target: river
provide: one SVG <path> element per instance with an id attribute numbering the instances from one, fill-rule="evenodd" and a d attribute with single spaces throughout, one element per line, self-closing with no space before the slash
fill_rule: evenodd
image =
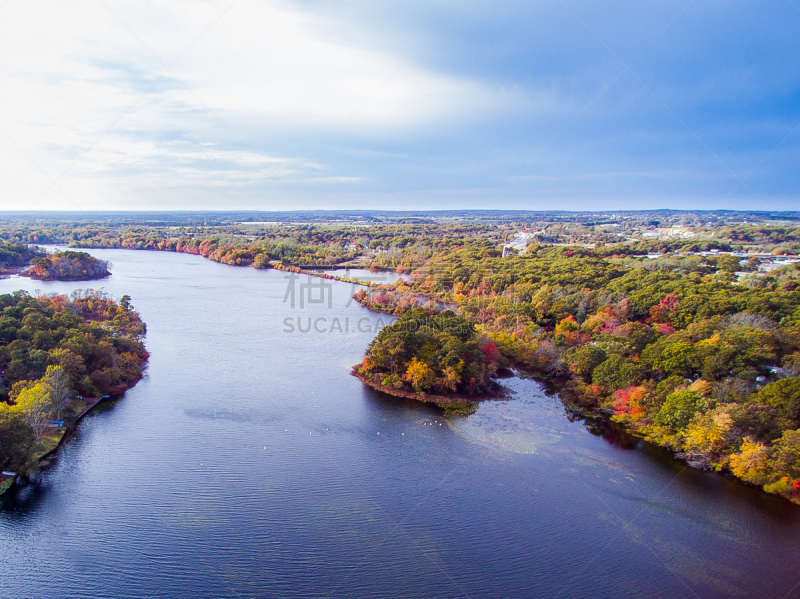
<path id="1" fill-rule="evenodd" d="M 601 433 L 567 417 L 559 400 L 531 380 L 507 379 L 514 399 L 483 403 L 473 416 L 447 418 L 434 406 L 381 396 L 348 374 L 386 318 L 348 301 L 351 285 L 268 270 L 229 267 L 186 254 L 94 249 L 91 254 L 111 261 L 113 277 L 88 284 L 38 282 L 14 277 L 0 281 L 0 293 L 22 288 L 59 293 L 90 285 L 117 296 L 129 294 L 148 326 L 149 372 L 129 393 L 87 417 L 37 486 L 16 489 L 0 499 L 0 598 L 20 598 L 425 597 L 519 598 L 528 597 L 800 597 L 800 508 L 720 475 L 690 470 L 652 446 Z"/>

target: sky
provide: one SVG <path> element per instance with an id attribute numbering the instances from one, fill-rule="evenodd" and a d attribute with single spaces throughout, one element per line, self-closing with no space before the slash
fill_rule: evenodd
<path id="1" fill-rule="evenodd" d="M 577 1 L 368 0 L 138 0 L 0 0 L 0 210 L 528 209 L 533 210 L 706 209 L 800 210 L 800 0 Z"/>

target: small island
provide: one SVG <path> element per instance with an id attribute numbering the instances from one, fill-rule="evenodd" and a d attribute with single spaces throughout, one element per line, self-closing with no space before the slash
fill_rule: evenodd
<path id="1" fill-rule="evenodd" d="M 73 429 L 78 420 L 104 399 L 122 394 L 141 379 L 149 356 L 142 341 L 147 328 L 125 295 L 117 302 L 103 292 L 85 289 L 67 296 L 54 294 L 34 297 L 23 290 L 0 296 L 0 473 L 0 494 L 7 490 L 19 476 L 30 480 L 46 463 L 45 459 L 57 449 L 68 431 Z"/>
<path id="2" fill-rule="evenodd" d="M 47 255 L 34 257 L 30 260 L 31 267 L 19 274 L 38 280 L 49 281 L 53 280 L 64 281 L 81 281 L 99 279 L 109 276 L 108 262 L 96 258 L 85 252 L 67 251 L 57 251 Z"/>
<path id="3" fill-rule="evenodd" d="M 443 404 L 492 398 L 501 395 L 502 387 L 491 379 L 497 373 L 501 356 L 494 342 L 477 334 L 473 323 L 448 310 L 437 315 L 420 308 L 415 308 L 406 312 L 392 325 L 382 329 L 369 346 L 362 363 L 353 368 L 352 373 L 368 386 L 391 395 Z"/>

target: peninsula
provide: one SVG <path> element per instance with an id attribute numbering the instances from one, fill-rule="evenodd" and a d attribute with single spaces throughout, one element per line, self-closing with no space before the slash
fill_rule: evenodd
<path id="1" fill-rule="evenodd" d="M 421 308 L 407 310 L 394 324 L 382 329 L 369 346 L 362 363 L 354 367 L 352 373 L 369 386 L 391 395 L 441 403 L 457 401 L 473 401 L 497 396 L 500 387 L 490 378 L 496 374 L 501 357 L 494 342 L 487 337 L 476 335 L 475 325 L 451 311 L 433 314 Z"/>
<path id="2" fill-rule="evenodd" d="M 65 434 L 74 427 L 76 421 L 104 398 L 121 395 L 141 379 L 149 356 L 143 344 L 146 327 L 126 296 L 117 302 L 103 292 L 86 290 L 74 292 L 71 296 L 45 295 L 33 297 L 23 290 L 0 296 L 0 366 L 2 377 L 0 389 L 0 473 L 0 494 L 8 489 L 17 477 L 31 478 L 38 472 L 41 460 L 57 448 Z"/>

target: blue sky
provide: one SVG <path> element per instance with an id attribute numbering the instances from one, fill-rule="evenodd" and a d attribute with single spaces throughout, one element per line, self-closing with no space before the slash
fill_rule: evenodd
<path id="1" fill-rule="evenodd" d="M 562 0 L 530 2 L 416 1 L 370 3 L 359 0 L 146 2 L 9 0 L 0 10 L 0 145 L 1 209 L 213 209 L 424 208 L 611 209 L 684 208 L 798 209 L 800 185 L 800 51 L 800 4 L 791 0 L 644 2 Z"/>

